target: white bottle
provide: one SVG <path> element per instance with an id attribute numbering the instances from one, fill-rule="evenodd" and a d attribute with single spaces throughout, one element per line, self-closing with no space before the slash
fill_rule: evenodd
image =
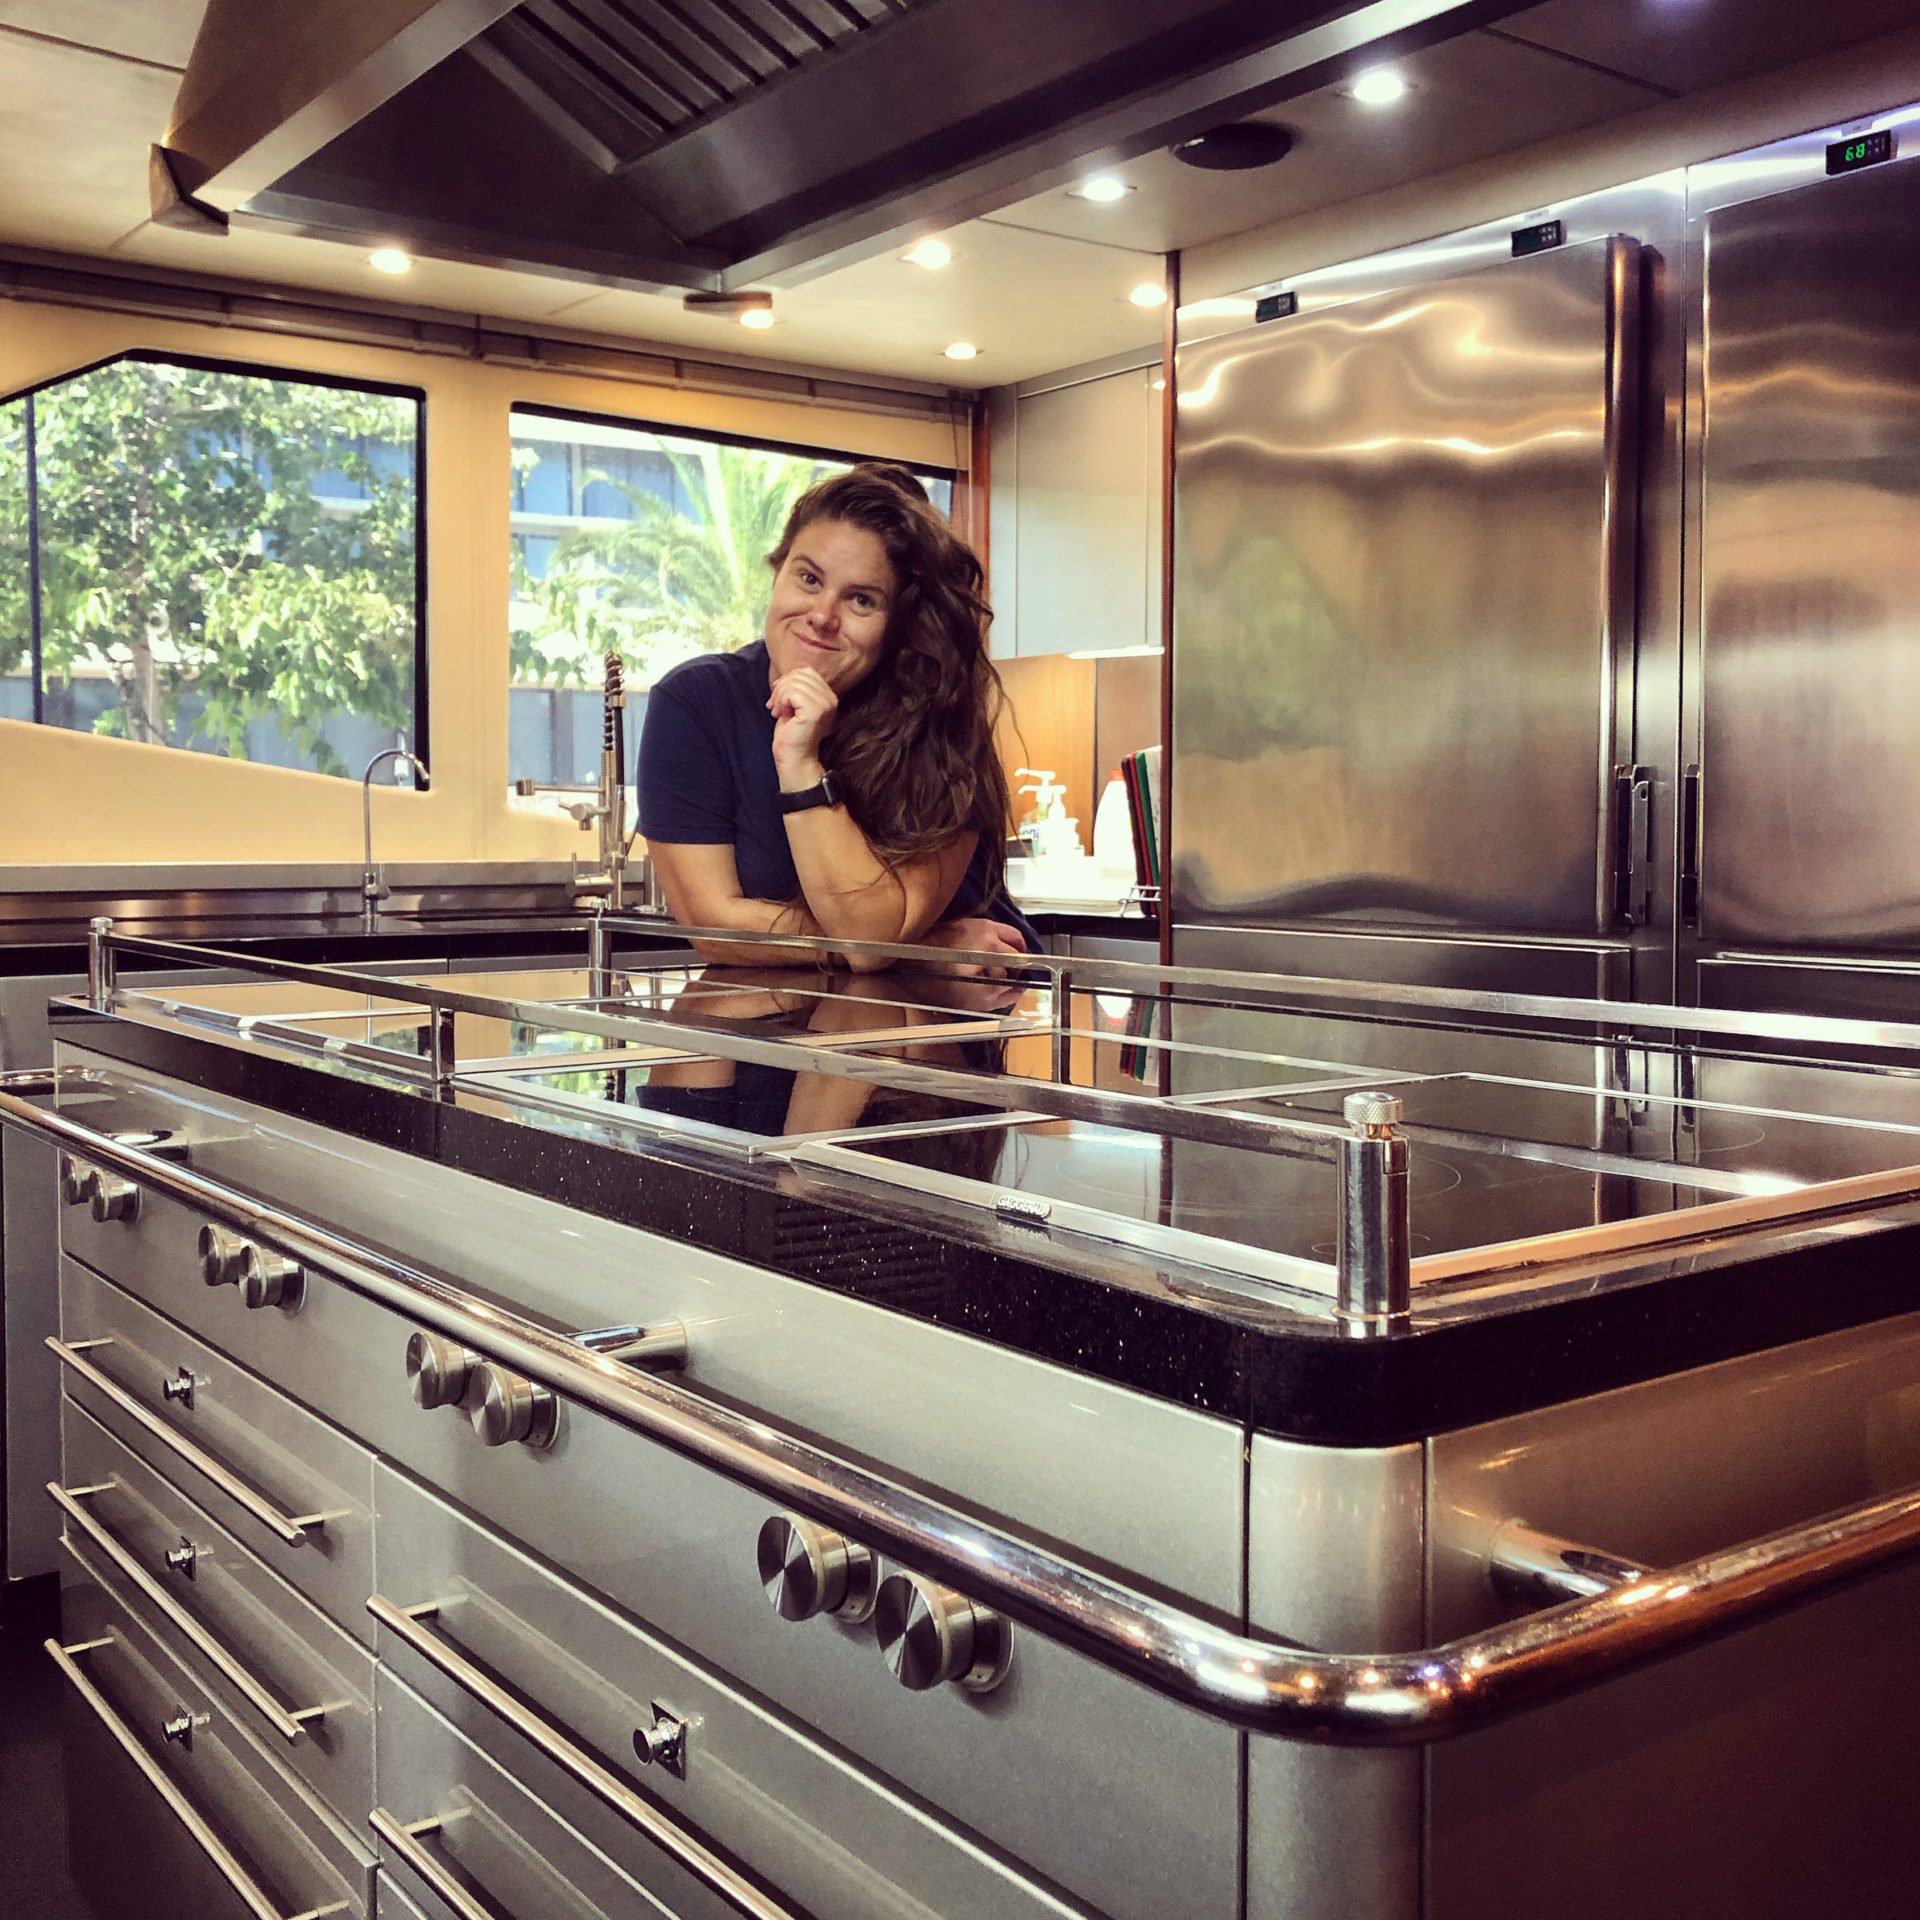
<path id="1" fill-rule="evenodd" d="M 1124 782 L 1117 772 L 1110 776 L 1096 809 L 1093 834 L 1093 859 L 1104 870 L 1129 883 L 1134 875 L 1131 822 Z"/>

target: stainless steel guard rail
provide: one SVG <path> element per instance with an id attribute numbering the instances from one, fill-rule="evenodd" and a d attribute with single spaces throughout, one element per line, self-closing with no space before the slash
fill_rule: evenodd
<path id="1" fill-rule="evenodd" d="M 11 1094 L 0 1093 L 0 1117 L 240 1229 L 419 1324 L 483 1353 L 571 1400 L 1001 1611 L 1011 1619 L 1194 1710 L 1261 1735 L 1355 1746 L 1417 1745 L 1461 1733 L 1728 1630 L 1920 1548 L 1920 1488 L 1909 1488 L 1666 1571 L 1645 1573 L 1599 1594 L 1426 1650 L 1374 1655 L 1321 1653 L 1243 1634 L 1132 1590 L 838 1459 L 804 1441 L 580 1347 L 569 1339 L 312 1222 Z"/>

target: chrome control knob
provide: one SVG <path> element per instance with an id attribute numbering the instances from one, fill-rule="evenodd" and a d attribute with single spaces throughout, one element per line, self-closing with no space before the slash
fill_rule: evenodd
<path id="1" fill-rule="evenodd" d="M 485 1363 L 476 1378 L 480 1390 L 469 1415 L 474 1431 L 487 1446 L 501 1446 L 515 1441 L 541 1450 L 552 1445 L 558 1436 L 558 1400 L 552 1392 L 496 1364 Z"/>
<path id="2" fill-rule="evenodd" d="M 476 1353 L 440 1336 L 417 1330 L 410 1337 L 406 1354 L 406 1371 L 413 1399 L 420 1407 L 429 1409 L 457 1404 L 463 1400 L 475 1369 L 482 1363 Z"/>
<path id="3" fill-rule="evenodd" d="M 94 1169 L 72 1154 L 62 1153 L 59 1160 L 60 1189 L 63 1202 L 69 1206 L 78 1206 L 86 1203 L 90 1196 Z"/>
<path id="4" fill-rule="evenodd" d="M 243 1258 L 240 1282 L 244 1303 L 250 1309 L 273 1307 L 297 1308 L 304 1296 L 304 1272 L 297 1262 L 249 1243 Z"/>
<path id="5" fill-rule="evenodd" d="M 909 1690 L 927 1691 L 949 1681 L 976 1692 L 989 1692 L 1004 1682 L 1011 1663 L 1012 1627 L 1003 1617 L 944 1586 L 912 1573 L 894 1572 L 881 1581 L 875 1603 L 875 1628 L 882 1655 L 895 1677 Z"/>
<path id="6" fill-rule="evenodd" d="M 141 1191 L 134 1183 L 104 1173 L 96 1169 L 88 1176 L 87 1187 L 91 1216 L 97 1222 L 119 1221 L 130 1222 L 137 1216 Z"/>
<path id="7" fill-rule="evenodd" d="M 674 1778 L 686 1778 L 689 1722 L 657 1701 L 652 1706 L 654 1720 L 650 1727 L 636 1728 L 632 1738 L 633 1750 L 638 1761 L 644 1765 L 658 1764 Z"/>
<path id="8" fill-rule="evenodd" d="M 871 1552 L 833 1531 L 808 1520 L 777 1514 L 763 1523 L 757 1538 L 757 1567 L 769 1602 L 784 1620 L 799 1622 L 827 1613 L 854 1622 L 865 1621 L 874 1609 L 875 1570 Z"/>
<path id="9" fill-rule="evenodd" d="M 208 1223 L 199 1230 L 198 1251 L 204 1281 L 209 1287 L 238 1284 L 241 1279 L 245 1258 L 252 1244 L 243 1237 Z"/>

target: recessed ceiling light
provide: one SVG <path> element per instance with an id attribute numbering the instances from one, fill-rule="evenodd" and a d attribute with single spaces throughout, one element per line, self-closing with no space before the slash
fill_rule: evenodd
<path id="1" fill-rule="evenodd" d="M 936 237 L 929 237 L 918 242 L 900 257 L 903 261 L 930 270 L 937 270 L 950 265 L 953 256 L 950 246 L 943 240 Z"/>
<path id="2" fill-rule="evenodd" d="M 1069 191 L 1081 198 L 1100 204 L 1117 202 L 1134 190 L 1129 184 L 1112 175 L 1103 174 L 1091 176 Z"/>
<path id="3" fill-rule="evenodd" d="M 1375 68 L 1362 73 L 1352 83 L 1349 89 L 1352 98 L 1371 107 L 1391 104 L 1401 99 L 1408 90 L 1407 83 L 1399 72 L 1389 68 Z"/>
<path id="4" fill-rule="evenodd" d="M 1164 304 L 1167 297 L 1164 285 L 1150 282 L 1135 286 L 1127 297 L 1134 306 L 1145 308 L 1153 308 Z"/>
<path id="5" fill-rule="evenodd" d="M 943 351 L 945 358 L 957 361 L 967 361 L 979 357 L 980 349 L 974 343 L 961 341 L 950 344 Z"/>
<path id="6" fill-rule="evenodd" d="M 411 255 L 396 247 L 381 247 L 368 255 L 368 264 L 378 271 L 390 275 L 404 274 L 411 270 L 413 263 Z"/>
<path id="7" fill-rule="evenodd" d="M 769 308 L 749 308 L 739 314 L 739 325 L 752 330 L 768 330 L 775 324 L 775 316 Z"/>

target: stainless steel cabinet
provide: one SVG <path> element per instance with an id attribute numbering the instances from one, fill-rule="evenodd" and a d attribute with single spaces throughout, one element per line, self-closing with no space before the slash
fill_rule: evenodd
<path id="1" fill-rule="evenodd" d="M 1177 453 L 1173 755 L 1174 910 L 1178 921 L 1258 927 L 1296 923 L 1593 937 L 1618 924 L 1609 794 L 1615 764 L 1631 758 L 1631 710 L 1617 696 L 1633 650 L 1634 348 L 1640 258 L 1633 242 L 1613 238 L 1240 330 L 1180 349 Z"/>
<path id="2" fill-rule="evenodd" d="M 1698 923 L 1705 940 L 1783 948 L 1872 949 L 1920 942 L 1920 517 L 1920 283 L 1912 259 L 1920 208 L 1920 169 L 1906 162 L 1717 209 L 1705 221 Z"/>
<path id="3" fill-rule="evenodd" d="M 1159 643 L 1162 484 L 1161 413 L 1157 361 L 1116 371 L 1089 369 L 1086 377 L 1060 376 L 1057 384 L 1035 384 L 994 394 L 990 413 L 994 486 L 992 541 L 995 652 L 1020 658 L 1088 649 Z"/>

